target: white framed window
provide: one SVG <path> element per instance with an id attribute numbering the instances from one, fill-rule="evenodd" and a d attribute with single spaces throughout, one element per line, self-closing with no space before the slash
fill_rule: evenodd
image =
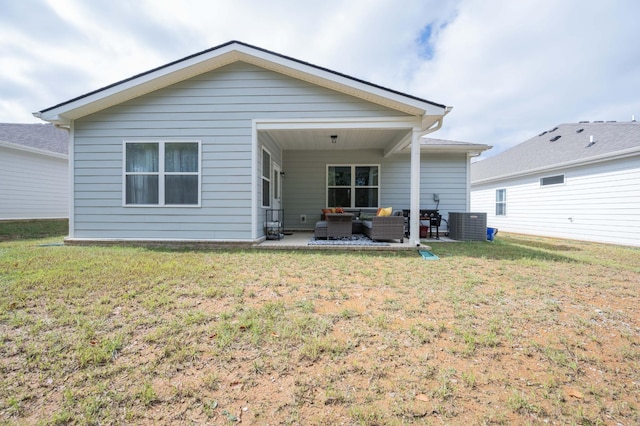
<path id="1" fill-rule="evenodd" d="M 565 176 L 566 175 L 562 174 L 561 175 L 557 175 L 544 177 L 540 178 L 540 186 L 544 186 L 555 185 L 564 184 L 565 182 Z"/>
<path id="2" fill-rule="evenodd" d="M 263 148 L 262 153 L 262 207 L 268 208 L 271 207 L 271 171 L 272 167 L 271 160 L 271 155 L 267 150 Z"/>
<path id="3" fill-rule="evenodd" d="M 379 206 L 379 187 L 380 165 L 327 165 L 327 190 L 326 207 L 358 208 Z"/>
<path id="4" fill-rule="evenodd" d="M 201 141 L 124 141 L 124 158 L 123 201 L 125 206 L 200 206 L 201 182 Z"/>
<path id="5" fill-rule="evenodd" d="M 497 189 L 496 192 L 496 198 L 495 215 L 498 216 L 506 216 L 506 189 Z"/>

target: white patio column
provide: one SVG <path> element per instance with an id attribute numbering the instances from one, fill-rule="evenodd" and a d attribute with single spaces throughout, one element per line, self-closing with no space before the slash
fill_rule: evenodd
<path id="1" fill-rule="evenodd" d="M 421 134 L 419 129 L 414 128 L 412 133 L 411 152 L 410 204 L 410 234 L 409 239 L 411 244 L 416 246 L 420 244 L 420 231 L 419 229 L 420 223 L 419 217 L 420 203 L 420 138 Z"/>

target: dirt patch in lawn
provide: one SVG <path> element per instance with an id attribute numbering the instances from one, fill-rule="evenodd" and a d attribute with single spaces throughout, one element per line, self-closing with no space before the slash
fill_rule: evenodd
<path id="1" fill-rule="evenodd" d="M 416 253 L 388 254 L 337 253 L 193 252 L 111 248 L 43 247 L 19 243 L 1 246 L 0 381 L 0 421 L 10 424 L 62 423 L 209 424 L 541 424 L 640 424 L 640 295 L 640 266 L 637 249 L 502 234 L 495 243 L 433 244 L 439 261 L 425 261 Z"/>

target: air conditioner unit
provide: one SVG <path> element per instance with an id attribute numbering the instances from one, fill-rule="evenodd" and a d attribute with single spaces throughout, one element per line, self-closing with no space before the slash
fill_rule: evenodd
<path id="1" fill-rule="evenodd" d="M 487 218 L 486 213 L 472 212 L 449 212 L 449 236 L 451 239 L 465 241 L 485 241 L 487 238 Z"/>

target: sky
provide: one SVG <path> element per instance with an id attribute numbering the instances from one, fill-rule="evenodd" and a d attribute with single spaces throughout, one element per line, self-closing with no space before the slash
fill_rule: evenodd
<path id="1" fill-rule="evenodd" d="M 442 128 L 429 137 L 493 145 L 482 157 L 492 156 L 559 124 L 585 120 L 631 121 L 633 115 L 640 119 L 640 0 L 325 0 L 321 2 L 289 0 L 0 0 L 0 123 L 41 123 L 32 113 L 156 67 L 227 42 L 237 40 L 441 104 L 453 107 Z"/>

